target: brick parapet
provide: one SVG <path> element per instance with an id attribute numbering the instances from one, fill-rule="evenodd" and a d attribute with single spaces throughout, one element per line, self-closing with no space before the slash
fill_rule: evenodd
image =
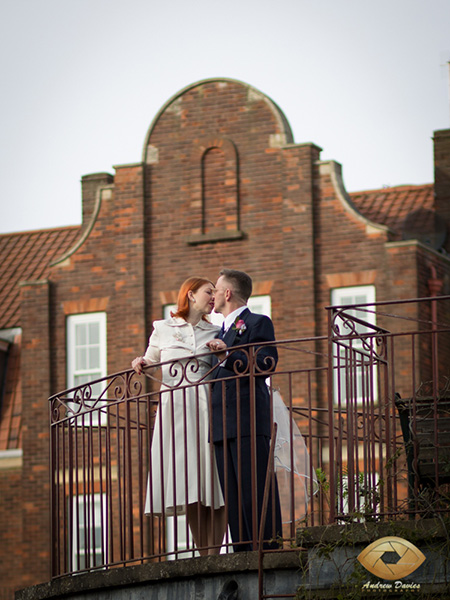
<path id="1" fill-rule="evenodd" d="M 145 250 L 147 241 L 144 234 L 145 216 L 144 187 L 144 167 L 140 164 L 119 168 L 115 177 L 115 204 L 112 219 L 112 241 L 113 245 L 112 260 L 114 268 L 111 294 L 113 299 L 112 313 L 108 323 L 108 337 L 116 348 L 112 366 L 116 370 L 127 368 L 139 349 L 146 341 L 146 306 L 145 267 Z"/>
<path id="2" fill-rule="evenodd" d="M 435 207 L 437 214 L 445 221 L 447 228 L 447 238 L 444 246 L 446 251 L 450 252 L 450 129 L 435 131 L 433 139 L 434 143 L 434 153 Z"/>
<path id="3" fill-rule="evenodd" d="M 208 82 L 189 89 L 166 107 L 152 126 L 148 141 L 157 160 L 146 166 L 146 238 L 152 242 L 147 247 L 147 287 L 151 290 L 149 328 L 152 320 L 162 317 L 162 298 L 173 297 L 183 279 L 195 272 L 215 280 L 222 265 L 249 270 L 256 285 L 266 281 L 273 281 L 273 289 L 279 291 L 283 284 L 282 230 L 280 226 L 282 213 L 281 150 L 273 141 L 285 135 L 282 121 L 264 97 L 251 94 L 246 86 L 232 82 Z M 223 201 L 216 191 L 219 186 L 206 186 L 206 193 L 212 193 L 210 200 L 215 211 L 214 221 L 216 225 L 204 240 L 199 239 L 192 245 L 190 236 L 197 235 L 201 228 L 201 209 L 202 195 L 201 160 L 209 148 L 216 148 L 223 153 L 227 174 L 239 173 L 239 190 L 232 190 L 237 202 Z M 281 303 L 274 294 L 273 313 L 279 335 L 283 335 Z M 235 206 L 238 211 L 238 220 L 233 223 Z M 232 177 L 227 177 L 225 184 L 232 183 Z M 212 170 L 213 177 L 219 177 L 216 171 Z M 219 230 L 227 232 L 228 240 Z"/>
<path id="4" fill-rule="evenodd" d="M 107 311 L 108 372 L 112 373 L 128 367 L 137 347 L 142 345 L 146 337 L 145 315 L 144 258 L 145 239 L 143 233 L 145 217 L 143 199 L 143 169 L 141 164 L 119 166 L 113 184 L 105 188 L 105 180 L 93 177 L 90 193 L 99 199 L 100 206 L 86 239 L 65 261 L 56 265 L 50 276 L 54 286 L 52 297 L 52 359 L 66 361 L 66 318 L 71 314 L 100 311 Z M 67 388 L 65 369 L 59 369 L 53 387 L 53 392 Z"/>
<path id="5" fill-rule="evenodd" d="M 112 184 L 113 182 L 113 176 L 108 173 L 96 173 L 83 176 L 81 180 L 82 200 L 82 228 L 88 227 L 94 214 L 95 205 L 97 198 L 97 191 L 99 187 Z"/>
<path id="6" fill-rule="evenodd" d="M 282 173 L 283 189 L 283 210 L 279 226 L 282 233 L 282 245 L 283 294 L 281 300 L 285 332 L 289 331 L 293 324 L 302 337 L 310 337 L 315 335 L 315 318 L 314 231 L 314 164 L 318 160 L 320 149 L 312 144 L 285 147 L 283 151 L 283 169 Z"/>
<path id="7" fill-rule="evenodd" d="M 48 398 L 50 394 L 50 375 L 52 367 L 50 360 L 49 330 L 50 283 L 46 280 L 34 282 L 25 282 L 21 284 L 22 330 L 22 386 L 23 474 L 21 504 L 24 535 L 22 545 L 23 567 L 21 581 L 23 585 L 48 580 L 50 573 L 50 551 L 49 504 L 50 494 L 48 469 L 49 465 L 49 415 Z"/>

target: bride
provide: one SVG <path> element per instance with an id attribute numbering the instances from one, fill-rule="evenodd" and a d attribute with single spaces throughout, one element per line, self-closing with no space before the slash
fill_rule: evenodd
<path id="1" fill-rule="evenodd" d="M 207 384 L 188 385 L 203 378 L 211 366 L 211 355 L 195 357 L 208 351 L 207 343 L 216 336 L 219 329 L 206 318 L 214 309 L 214 286 L 207 278 L 191 277 L 182 284 L 178 296 L 177 310 L 169 319 L 156 321 L 145 355 L 132 360 L 132 368 L 140 375 L 146 366 L 160 362 L 177 361 L 163 365 L 161 393 L 152 441 L 150 471 L 148 480 L 145 513 L 164 516 L 186 514 L 195 544 L 201 555 L 219 553 L 226 527 L 224 503 L 213 450 L 209 442 L 209 418 Z"/>

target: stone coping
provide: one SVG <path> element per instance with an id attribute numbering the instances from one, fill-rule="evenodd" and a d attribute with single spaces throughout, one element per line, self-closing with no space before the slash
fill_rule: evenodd
<path id="1" fill-rule="evenodd" d="M 257 572 L 259 565 L 259 553 L 255 551 L 185 559 L 123 567 L 112 568 L 84 574 L 63 576 L 54 580 L 26 588 L 15 593 L 15 600 L 42 600 L 54 598 L 62 598 L 78 593 L 124 587 L 132 587 L 153 582 L 190 578 L 198 576 L 213 576 L 228 573 L 234 573 Z M 264 564 L 264 571 L 292 569 L 298 570 L 300 566 L 305 564 L 307 559 L 306 553 L 301 549 L 264 552 L 263 556 Z"/>
<path id="2" fill-rule="evenodd" d="M 386 536 L 399 536 L 409 540 L 414 539 L 414 543 L 418 543 L 432 539 L 448 539 L 448 533 L 445 522 L 438 518 L 424 518 L 417 520 L 394 520 L 387 522 L 346 523 L 302 528 L 297 529 L 297 537 L 296 542 L 298 547 L 309 548 L 317 546 L 323 543 L 331 544 L 341 542 L 342 545 L 367 544 Z"/>

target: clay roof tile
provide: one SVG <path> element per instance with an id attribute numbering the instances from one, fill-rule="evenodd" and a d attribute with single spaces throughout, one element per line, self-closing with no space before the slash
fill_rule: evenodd
<path id="1" fill-rule="evenodd" d="M 392 230 L 397 234 L 401 234 L 403 222 L 408 215 L 420 209 L 430 210 L 434 209 L 434 184 L 424 184 L 422 185 L 407 185 L 350 193 L 349 195 L 354 205 L 361 214 L 371 221 L 388 226 Z"/>

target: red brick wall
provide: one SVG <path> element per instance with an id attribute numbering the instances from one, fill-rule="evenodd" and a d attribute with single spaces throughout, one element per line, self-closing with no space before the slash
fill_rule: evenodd
<path id="1" fill-rule="evenodd" d="M 317 183 L 315 203 L 315 233 L 314 237 L 315 253 L 315 271 L 317 282 L 317 308 L 319 316 L 317 334 L 326 334 L 326 315 L 322 308 L 331 304 L 331 292 L 333 288 L 357 285 L 376 285 L 377 300 L 386 300 L 385 281 L 385 252 L 384 245 L 388 239 L 387 232 L 382 229 L 369 228 L 370 223 L 355 213 L 350 211 L 337 193 L 335 174 L 339 175 L 340 167 L 334 163 L 323 163 L 319 168 L 320 177 Z"/>
<path id="2" fill-rule="evenodd" d="M 435 185 L 435 208 L 438 214 L 443 218 L 447 225 L 447 238 L 444 247 L 448 253 L 450 250 L 450 130 L 434 131 L 434 163 Z"/>
<path id="3" fill-rule="evenodd" d="M 51 370 L 49 341 L 49 284 L 46 280 L 22 285 L 21 299 L 23 336 L 21 366 L 22 364 L 22 389 L 23 475 L 20 505 L 22 514 L 23 540 L 21 551 L 23 556 L 21 587 L 48 580 L 50 575 L 50 536 L 49 531 L 50 515 L 49 462 L 49 417 L 48 398 L 50 394 L 50 374 Z"/>
<path id="4" fill-rule="evenodd" d="M 14 596 L 14 591 L 25 586 L 23 576 L 24 578 L 25 551 L 23 541 L 23 535 L 22 512 L 20 503 L 22 496 L 22 473 L 20 468 L 0 470 L 0 529 L 1 535 L 0 558 L 0 600 L 12 600 Z"/>

